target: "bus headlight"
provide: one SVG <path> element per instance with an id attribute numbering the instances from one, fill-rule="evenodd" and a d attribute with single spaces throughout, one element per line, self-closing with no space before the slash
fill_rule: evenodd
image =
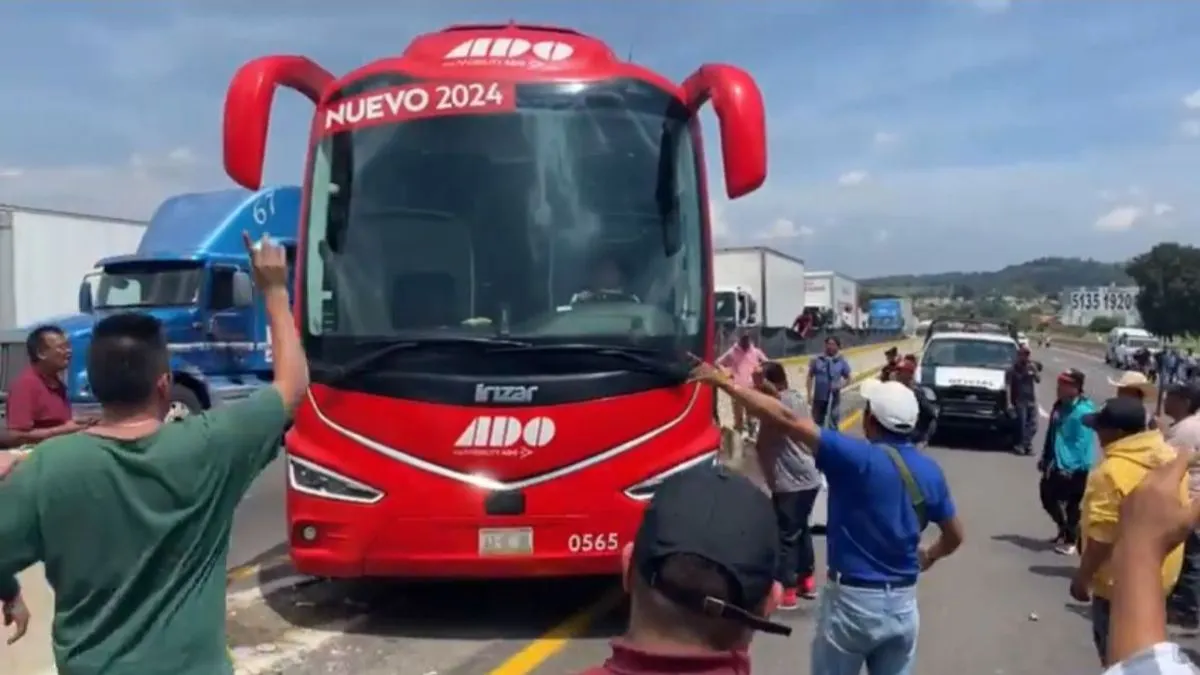
<path id="1" fill-rule="evenodd" d="M 650 477 L 626 489 L 623 493 L 631 499 L 639 501 L 648 501 L 653 497 L 658 485 L 671 476 L 694 467 L 706 464 L 717 464 L 719 451 L 713 450 Z"/>
<path id="2" fill-rule="evenodd" d="M 385 496 L 382 491 L 309 461 L 289 455 L 288 460 L 288 476 L 289 486 L 298 492 L 326 499 L 363 504 L 373 504 L 378 502 Z"/>

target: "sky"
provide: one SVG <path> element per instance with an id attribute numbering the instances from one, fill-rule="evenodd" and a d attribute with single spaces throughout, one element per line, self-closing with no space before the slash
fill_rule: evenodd
<path id="1" fill-rule="evenodd" d="M 859 278 L 886 274 L 992 269 L 1048 255 L 1124 260 L 1162 241 L 1200 242 L 1200 3 L 1177 0 L 764 0 L 747 4 L 712 0 L 616 2 L 356 0 L 90 2 L 13 0 L 0 6 L 0 85 L 6 104 L 0 112 L 0 202 L 145 219 L 167 195 L 232 186 L 221 167 L 221 117 L 225 88 L 240 63 L 270 53 L 304 53 L 336 74 L 402 50 L 413 36 L 454 23 L 516 21 L 568 26 L 602 38 L 617 51 L 677 81 L 708 61 L 736 64 L 754 75 L 766 101 L 769 169 L 764 187 L 735 201 L 724 199 L 716 116 L 703 112 L 716 243 L 769 246 L 805 259 L 810 269 L 832 269 Z M 312 109 L 307 101 L 288 91 L 274 104 L 266 177 L 276 183 L 300 182 Z"/>

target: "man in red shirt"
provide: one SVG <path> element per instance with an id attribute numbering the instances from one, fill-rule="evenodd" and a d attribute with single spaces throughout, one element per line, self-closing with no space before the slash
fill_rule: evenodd
<path id="1" fill-rule="evenodd" d="M 625 636 L 612 642 L 612 654 L 603 665 L 587 671 L 584 675 L 645 675 L 689 673 L 693 675 L 747 675 L 750 671 L 748 651 L 754 630 L 788 636 L 793 629 L 765 618 L 777 607 L 783 590 L 775 579 L 779 542 L 772 501 L 753 481 L 725 466 L 702 466 L 671 476 L 660 485 L 648 507 L 632 546 L 626 546 L 623 558 L 625 587 L 631 596 L 630 622 Z"/>
<path id="2" fill-rule="evenodd" d="M 86 425 L 74 422 L 68 397 L 62 375 L 69 366 L 72 354 L 69 340 L 60 327 L 49 325 L 36 327 L 27 337 L 26 346 L 30 363 L 10 384 L 6 408 L 6 424 L 11 443 L 18 445 L 34 444 L 49 438 L 78 431 Z"/>

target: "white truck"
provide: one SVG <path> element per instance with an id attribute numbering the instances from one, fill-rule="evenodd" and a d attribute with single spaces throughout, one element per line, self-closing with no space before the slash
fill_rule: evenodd
<path id="1" fill-rule="evenodd" d="M 0 331 L 31 325 L 42 319 L 78 312 L 79 283 L 100 258 L 135 251 L 146 227 L 145 222 L 0 204 Z"/>
<path id="2" fill-rule="evenodd" d="M 714 287 L 716 318 L 718 323 L 775 328 L 790 327 L 805 309 L 804 272 L 804 261 L 767 247 L 731 247 L 717 249 L 714 254 Z"/>
<path id="3" fill-rule="evenodd" d="M 858 282 L 835 271 L 814 271 L 805 273 L 805 306 L 833 311 L 835 326 L 840 327 L 860 327 L 860 310 L 858 304 Z"/>

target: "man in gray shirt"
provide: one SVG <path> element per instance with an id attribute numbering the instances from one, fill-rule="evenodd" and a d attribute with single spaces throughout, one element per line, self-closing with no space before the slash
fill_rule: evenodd
<path id="1" fill-rule="evenodd" d="M 805 452 L 773 425 L 764 422 L 757 437 L 757 453 L 763 472 L 772 491 L 781 540 L 781 550 L 777 578 L 785 590 L 779 609 L 795 609 L 798 605 L 798 597 L 815 598 L 814 566 L 815 560 L 809 519 L 821 486 L 821 476 L 810 453 Z M 808 416 L 808 406 L 802 394 L 790 388 L 784 366 L 768 360 L 755 375 L 755 383 L 761 391 L 777 397 L 797 416 Z"/>

